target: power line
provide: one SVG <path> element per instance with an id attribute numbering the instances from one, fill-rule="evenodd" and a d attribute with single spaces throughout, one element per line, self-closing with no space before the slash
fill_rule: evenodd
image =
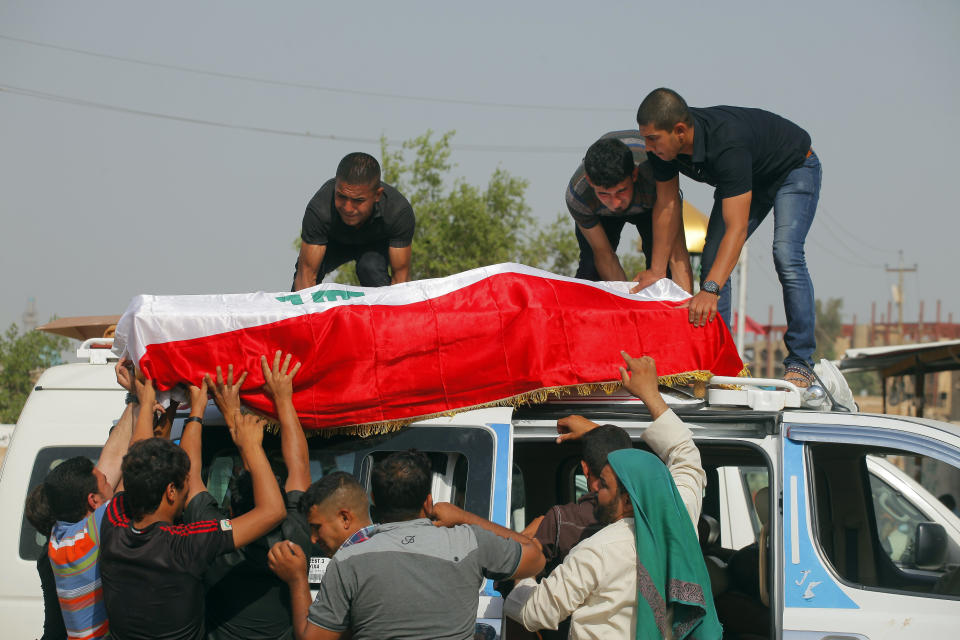
<path id="1" fill-rule="evenodd" d="M 609 107 L 552 105 L 513 103 L 399 94 L 333 87 L 300 82 L 284 81 L 240 74 L 212 71 L 121 56 L 107 54 L 81 49 L 62 46 L 0 34 L 0 39 L 23 44 L 109 60 L 211 77 L 243 81 L 274 86 L 295 88 L 322 92 L 399 100 L 448 104 L 489 108 L 516 109 L 546 111 L 624 113 L 631 109 Z"/>
<path id="2" fill-rule="evenodd" d="M 833 251 L 819 240 L 816 236 L 811 235 L 807 237 L 816 245 L 835 258 L 849 265 L 860 268 L 875 269 L 883 268 L 883 265 L 860 262 L 854 261 Z"/>
<path id="3" fill-rule="evenodd" d="M 62 95 L 26 89 L 9 85 L 0 85 L 0 93 L 7 93 L 66 104 L 171 121 L 236 130 L 304 138 L 367 144 L 379 144 L 380 139 L 319 133 L 233 124 L 219 121 L 181 116 L 124 107 Z M 450 144 L 452 150 L 511 153 L 575 153 L 579 154 L 583 152 L 582 147 L 564 146 L 457 144 Z M 387 141 L 392 145 L 400 145 L 395 141 Z"/>
<path id="4" fill-rule="evenodd" d="M 872 265 L 864 261 L 864 258 L 854 249 L 848 245 L 838 233 L 835 232 L 828 235 L 835 240 L 853 257 L 863 261 L 862 264 L 877 267 L 881 265 Z"/>
<path id="5" fill-rule="evenodd" d="M 880 253 L 891 254 L 896 252 L 889 248 L 881 248 L 866 242 L 860 238 L 859 234 L 851 232 L 847 229 L 835 218 L 826 210 L 822 206 L 818 208 L 822 218 L 830 226 L 834 225 L 838 228 L 847 236 L 862 245 L 866 248 Z"/>

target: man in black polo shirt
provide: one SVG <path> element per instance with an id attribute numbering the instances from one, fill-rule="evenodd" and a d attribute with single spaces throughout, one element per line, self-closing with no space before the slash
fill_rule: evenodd
<path id="1" fill-rule="evenodd" d="M 758 109 L 724 106 L 691 109 L 676 92 L 662 87 L 650 93 L 639 106 L 637 119 L 657 184 L 657 199 L 653 210 L 654 244 L 650 268 L 641 276 L 637 290 L 665 276 L 671 238 L 682 225 L 678 173 L 715 187 L 715 200 L 709 221 L 702 258 L 701 291 L 688 302 L 690 322 L 700 327 L 719 314 L 729 326 L 731 293 L 728 280 L 738 260 L 745 241 L 773 208 L 775 220 L 773 250 L 775 266 L 783 291 L 787 328 L 783 339 L 788 352 L 784 362 L 786 379 L 804 388 L 813 381 L 811 357 L 815 348 L 814 323 L 814 294 L 804 255 L 804 243 L 815 214 L 821 183 L 821 164 L 811 148 L 811 136 L 794 123 L 772 113 Z"/>
<path id="2" fill-rule="evenodd" d="M 200 640 L 204 638 L 204 602 L 202 577 L 218 556 L 251 543 L 273 529 L 286 516 L 280 490 L 262 446 L 263 423 L 256 415 L 240 413 L 239 393 L 245 374 L 233 385 L 232 366 L 226 385 L 219 371 L 214 394 L 244 465 L 251 474 L 256 505 L 254 509 L 232 520 L 224 518 L 174 525 L 183 512 L 190 489 L 190 460 L 186 452 L 166 438 L 152 437 L 132 444 L 122 462 L 123 491 L 111 499 L 101 526 L 99 562 L 111 637 L 120 640 L 144 640 L 163 638 L 170 640 Z M 192 394 L 191 418 L 202 419 L 202 410 L 206 405 L 206 390 L 202 387 Z"/>
<path id="3" fill-rule="evenodd" d="M 379 162 L 368 154 L 356 152 L 343 157 L 337 169 L 336 177 L 326 182 L 309 202 L 302 222 L 301 247 L 294 277 L 293 290 L 297 291 L 319 284 L 326 275 L 347 262 L 356 261 L 356 272 L 361 286 L 384 286 L 408 281 L 411 261 L 411 245 L 415 228 L 415 218 L 410 202 L 393 187 L 382 182 Z"/>
<path id="4" fill-rule="evenodd" d="M 594 281 L 624 281 L 636 274 L 626 274 L 616 254 L 622 230 L 626 223 L 633 224 L 638 230 L 642 243 L 642 251 L 649 266 L 653 241 L 651 213 L 656 196 L 655 182 L 642 139 L 636 130 L 608 132 L 589 147 L 582 162 L 570 180 L 566 194 L 567 207 L 575 222 L 575 230 L 580 252 L 580 257 L 576 277 Z M 674 248 L 670 265 L 674 279 L 688 291 L 692 290 L 692 275 L 684 238 L 680 229 Z"/>

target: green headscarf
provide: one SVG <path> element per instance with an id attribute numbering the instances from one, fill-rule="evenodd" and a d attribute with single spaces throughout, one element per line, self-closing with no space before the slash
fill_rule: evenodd
<path id="1" fill-rule="evenodd" d="M 608 457 L 609 464 L 631 499 L 634 511 L 637 558 L 637 622 L 635 639 L 666 638 L 667 608 L 672 605 L 672 638 L 677 639 L 713 640 L 721 638 L 722 631 L 713 601 L 710 581 L 697 537 L 686 507 L 668 470 L 658 457 L 644 451 L 629 449 L 612 452 Z"/>

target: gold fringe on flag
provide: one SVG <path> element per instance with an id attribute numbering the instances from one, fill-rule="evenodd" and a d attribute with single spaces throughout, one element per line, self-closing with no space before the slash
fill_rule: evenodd
<path id="1" fill-rule="evenodd" d="M 510 406 L 514 408 L 546 403 L 550 398 L 557 398 L 568 396 L 574 391 L 580 396 L 587 396 L 601 390 L 609 395 L 623 387 L 619 380 L 584 384 L 544 388 L 485 403 L 429 414 L 400 419 L 306 431 L 307 437 L 331 437 L 339 435 L 346 435 L 364 438 L 397 431 L 415 422 L 442 417 L 450 417 L 466 411 L 487 408 Z M 714 375 L 705 369 L 686 372 L 658 377 L 658 384 L 665 386 L 680 386 L 707 382 Z M 265 421 L 265 431 L 274 435 L 279 435 L 279 423 L 270 417 L 245 409 L 248 413 L 255 413 Z M 745 364 L 739 377 L 749 376 L 749 371 Z"/>

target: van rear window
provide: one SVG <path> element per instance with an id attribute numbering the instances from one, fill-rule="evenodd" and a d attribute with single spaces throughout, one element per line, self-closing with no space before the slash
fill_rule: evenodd
<path id="1" fill-rule="evenodd" d="M 88 446 L 72 447 L 61 446 L 44 448 L 39 451 L 35 460 L 28 485 L 30 490 L 43 482 L 49 472 L 66 459 L 78 456 L 85 456 L 95 463 L 99 457 L 101 448 Z M 22 559 L 36 561 L 40 556 L 46 543 L 46 536 L 37 531 L 23 515 L 22 519 L 19 546 L 19 554 Z"/>

